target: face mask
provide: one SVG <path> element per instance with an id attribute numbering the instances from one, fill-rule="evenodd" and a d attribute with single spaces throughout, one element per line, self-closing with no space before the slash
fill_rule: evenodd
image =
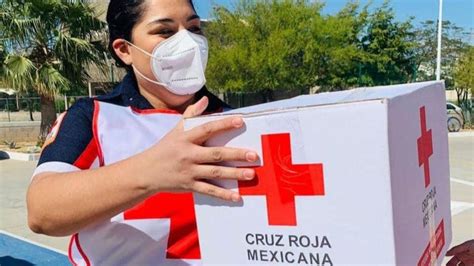
<path id="1" fill-rule="evenodd" d="M 207 40 L 204 36 L 192 33 L 187 30 L 182 30 L 169 38 L 163 41 L 156 46 L 151 54 L 129 42 L 129 44 L 151 57 L 151 68 L 156 80 L 152 80 L 144 75 L 134 66 L 133 67 L 138 74 L 147 81 L 163 86 L 171 92 L 178 95 L 188 95 L 193 94 L 200 90 L 206 83 L 205 74 L 205 70 L 207 65 L 208 55 L 208 44 Z"/>

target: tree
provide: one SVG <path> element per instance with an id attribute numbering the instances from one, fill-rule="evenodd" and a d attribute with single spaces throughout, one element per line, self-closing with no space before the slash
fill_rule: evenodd
<path id="1" fill-rule="evenodd" d="M 364 84 L 360 71 L 363 62 L 367 61 L 367 56 L 361 48 L 360 41 L 362 31 L 366 28 L 368 16 L 368 4 L 361 9 L 357 2 L 349 2 L 343 9 L 333 16 L 324 16 L 320 22 L 311 25 L 312 39 L 306 46 L 306 53 L 312 58 L 306 62 L 316 67 L 316 74 L 317 78 L 316 85 L 320 87 L 320 91 L 325 91 L 342 90 L 359 85 Z"/>
<path id="2" fill-rule="evenodd" d="M 415 52 L 416 56 L 416 68 L 419 72 L 417 81 L 434 80 L 436 77 L 437 41 L 437 22 L 430 20 L 426 21 L 422 22 L 415 32 L 415 41 L 417 44 Z M 442 26 L 442 48 L 441 52 L 442 56 L 441 74 L 441 78 L 445 80 L 447 88 L 453 88 L 454 83 L 453 76 L 454 65 L 468 45 L 468 33 L 462 28 L 449 21 L 443 21 Z"/>
<path id="3" fill-rule="evenodd" d="M 60 0 L 0 0 L 0 47 L 4 48 L 4 54 L 0 75 L 1 79 L 20 92 L 32 90 L 41 97 L 41 127 L 39 139 L 44 140 L 56 118 L 54 96 L 78 86 L 83 86 L 88 77 L 87 70 L 90 65 L 95 64 L 104 65 L 104 48 L 100 45 L 95 45 L 91 42 L 93 34 L 104 30 L 105 24 L 96 18 L 93 7 L 85 0 L 70 1 Z"/>
<path id="4" fill-rule="evenodd" d="M 413 27 L 410 20 L 398 23 L 388 0 L 379 7 L 369 12 L 370 3 L 362 7 L 356 2 L 349 2 L 344 8 L 334 15 L 325 16 L 322 24 L 314 27 L 318 33 L 314 34 L 311 45 L 317 48 L 309 53 L 316 56 L 312 63 L 318 66 L 318 77 L 317 84 L 323 90 L 341 90 L 357 86 L 367 86 L 405 83 L 414 80 L 414 60 L 415 44 L 413 40 Z"/>
<path id="5" fill-rule="evenodd" d="M 459 104 L 466 106 L 469 92 L 474 96 L 474 46 L 469 46 L 461 55 L 455 65 L 453 71 L 454 87 L 456 91 Z"/>
<path id="6" fill-rule="evenodd" d="M 306 46 L 312 42 L 311 30 L 307 25 L 319 23 L 322 19 L 319 14 L 322 5 L 311 3 L 307 1 L 247 1 L 243 0 L 238 3 L 235 13 L 222 8 L 216 8 L 214 21 L 207 26 L 206 33 L 210 41 L 211 51 L 207 74 L 209 87 L 217 90 L 237 92 L 242 91 L 259 92 L 266 101 L 273 100 L 273 91 L 277 89 L 298 90 L 308 89 L 316 83 L 316 69 L 312 62 L 312 57 L 306 53 Z"/>
<path id="7" fill-rule="evenodd" d="M 362 65 L 362 72 L 364 76 L 364 85 L 384 85 L 402 83 L 406 83 L 413 80 L 415 61 L 415 44 L 413 40 L 413 27 L 410 20 L 403 22 L 396 22 L 395 15 L 393 10 L 390 6 L 389 1 L 385 1 L 382 6 L 369 15 L 365 32 L 362 33 L 361 43 L 361 47 L 365 54 L 365 59 Z"/>

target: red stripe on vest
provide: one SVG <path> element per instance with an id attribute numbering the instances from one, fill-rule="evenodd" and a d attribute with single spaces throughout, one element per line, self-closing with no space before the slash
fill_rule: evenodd
<path id="1" fill-rule="evenodd" d="M 95 140 L 96 139 L 92 139 L 84 151 L 74 163 L 74 165 L 82 170 L 90 169 L 91 166 L 95 160 L 98 156 L 97 144 Z"/>
<path id="2" fill-rule="evenodd" d="M 133 113 L 144 115 L 149 114 L 160 114 L 158 113 L 165 114 L 175 114 L 179 115 L 180 113 L 174 110 L 168 109 L 139 109 L 134 107 L 130 107 Z"/>
<path id="3" fill-rule="evenodd" d="M 104 159 L 102 150 L 99 142 L 98 133 L 98 119 L 100 108 L 99 102 L 96 99 L 94 102 L 93 125 L 93 139 L 95 140 L 97 149 L 97 152 L 99 159 L 100 166 L 104 166 Z"/>
<path id="4" fill-rule="evenodd" d="M 90 261 L 85 253 L 82 248 L 79 241 L 79 236 L 77 232 L 74 236 L 75 242 L 79 252 L 85 261 L 87 266 L 89 266 L 91 265 Z"/>
<path id="5" fill-rule="evenodd" d="M 74 261 L 72 251 L 72 246 L 74 242 L 75 236 L 74 234 L 73 237 L 72 235 L 69 242 L 68 251 L 68 256 L 69 260 L 73 266 L 78 266 L 76 262 Z"/>

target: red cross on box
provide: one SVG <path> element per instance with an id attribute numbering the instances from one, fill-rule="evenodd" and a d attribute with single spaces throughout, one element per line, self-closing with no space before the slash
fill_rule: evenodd
<path id="1" fill-rule="evenodd" d="M 256 178 L 250 181 L 239 181 L 239 191 L 241 195 L 256 196 L 266 196 L 267 207 L 268 211 L 268 221 L 269 225 L 279 225 L 296 226 L 295 196 L 307 196 L 324 195 L 323 164 L 305 164 L 293 165 L 292 158 L 290 138 L 290 133 L 279 134 L 263 135 L 261 138 L 263 154 L 263 166 L 256 167 Z"/>
<path id="2" fill-rule="evenodd" d="M 421 138 L 420 136 L 417 140 L 418 156 L 419 166 L 423 165 L 424 169 L 425 188 L 430 185 L 430 178 L 429 159 L 433 154 L 432 133 L 431 129 L 427 131 L 426 119 L 425 106 L 420 108 Z"/>
<path id="3" fill-rule="evenodd" d="M 170 230 L 166 258 L 171 259 L 201 259 L 197 228 L 195 217 L 194 201 L 191 193 L 183 193 L 179 194 L 167 193 L 159 193 L 149 198 L 142 203 L 124 213 L 125 220 L 140 219 L 147 219 L 170 218 Z"/>

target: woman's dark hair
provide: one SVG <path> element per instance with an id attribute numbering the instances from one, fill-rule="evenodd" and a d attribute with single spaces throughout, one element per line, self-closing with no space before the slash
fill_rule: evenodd
<path id="1" fill-rule="evenodd" d="M 113 41 L 117 39 L 124 39 L 131 42 L 132 32 L 135 25 L 139 22 L 144 11 L 144 4 L 146 0 L 111 0 L 109 4 L 106 18 L 108 25 L 109 37 L 109 41 L 108 48 L 113 58 L 115 59 L 117 66 L 123 67 L 129 70 L 131 69 L 130 66 L 126 65 L 116 54 L 112 46 Z M 192 0 L 189 1 L 193 9 L 195 9 Z"/>

